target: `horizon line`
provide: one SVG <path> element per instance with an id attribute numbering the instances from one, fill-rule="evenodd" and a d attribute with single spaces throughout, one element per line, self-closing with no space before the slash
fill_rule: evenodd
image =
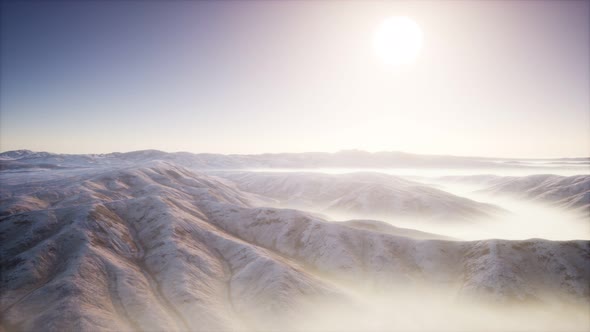
<path id="1" fill-rule="evenodd" d="M 373 155 L 386 153 L 395 154 L 393 153 L 419 156 L 463 158 L 480 159 L 493 159 L 516 160 L 545 160 L 568 159 L 590 159 L 590 154 L 586 156 L 566 157 L 502 157 L 494 156 L 492 157 L 449 154 L 440 154 L 418 153 L 395 150 L 390 150 L 370 151 L 359 149 L 345 149 L 332 152 L 328 151 L 315 151 L 293 152 L 274 152 L 252 153 L 228 153 L 208 152 L 174 151 L 168 151 L 157 149 L 146 149 L 123 151 L 116 151 L 101 153 L 68 153 L 23 149 L 5 150 L 0 148 L 0 154 L 10 153 L 8 152 L 26 151 L 34 153 L 46 153 L 60 155 L 106 155 L 119 153 L 120 154 L 139 152 L 145 152 L 150 151 L 171 154 L 186 153 L 196 155 L 212 155 L 235 156 L 250 156 L 273 155 L 281 155 L 288 154 L 292 155 L 301 154 L 337 154 L 351 152 L 364 153 Z"/>

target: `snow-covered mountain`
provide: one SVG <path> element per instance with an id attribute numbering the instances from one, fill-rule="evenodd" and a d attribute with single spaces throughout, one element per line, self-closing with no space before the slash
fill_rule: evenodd
<path id="1" fill-rule="evenodd" d="M 280 206 L 343 215 L 354 218 L 364 218 L 419 217 L 423 219 L 435 219 L 448 222 L 461 221 L 474 221 L 479 218 L 502 212 L 500 208 L 461 197 L 415 182 L 394 176 L 377 173 L 326 174 L 309 172 L 289 173 L 235 172 L 219 172 L 215 174 L 233 181 L 242 190 L 278 200 Z"/>
<path id="2" fill-rule="evenodd" d="M 590 175 L 583 175 L 566 177 L 555 175 L 534 175 L 530 176 L 504 179 L 498 181 L 485 191 L 498 194 L 511 194 L 523 196 L 530 199 L 539 200 L 554 203 L 558 205 L 570 208 L 575 208 L 590 213 Z"/>
<path id="3" fill-rule="evenodd" d="M 226 178 L 189 169 L 173 162 L 147 156 L 142 152 L 132 158 L 132 162 L 112 162 L 111 157 L 93 156 L 94 165 L 77 161 L 66 168 L 27 168 L 0 171 L 0 330 L 15 331 L 111 330 L 116 331 L 212 331 L 309 330 L 310 313 L 346 306 L 358 315 L 369 303 L 358 295 L 370 291 L 399 302 L 397 307 L 382 306 L 384 317 L 407 316 L 408 311 L 401 311 L 409 298 L 401 295 L 416 288 L 445 290 L 444 306 L 474 300 L 505 305 L 529 303 L 552 308 L 573 308 L 585 313 L 590 307 L 590 241 L 507 240 L 455 241 L 431 234 L 369 220 L 329 222 L 316 214 L 298 210 L 268 207 L 283 194 L 279 181 L 259 180 L 264 174 L 231 173 Z M 400 192 L 410 195 L 413 190 L 434 200 L 446 198 L 445 193 L 399 178 L 369 174 L 350 177 L 297 177 L 285 182 L 285 196 L 300 182 L 313 181 L 313 185 L 297 191 L 303 200 L 307 194 L 322 198 L 322 191 L 346 190 L 377 181 L 393 195 Z M 585 330 L 590 326 L 585 317 L 551 314 L 561 328 Z M 374 325 L 329 325 L 345 320 L 344 314 L 334 314 L 338 319 L 322 326 L 323 330 L 381 329 Z M 264 189 L 249 191 L 233 175 L 254 181 Z M 433 308 L 430 294 L 420 299 L 421 308 Z M 280 189 L 270 198 L 266 194 L 274 185 Z M 366 193 L 380 188 L 367 186 Z M 541 326 L 551 331 L 554 325 Z"/>
<path id="4" fill-rule="evenodd" d="M 150 160 L 169 161 L 193 169 L 241 169 L 264 168 L 288 168 L 295 169 L 306 168 L 373 168 L 479 168 L 483 169 L 496 168 L 518 169 L 523 168 L 535 168 L 549 170 L 553 167 L 566 165 L 587 172 L 589 171 L 590 159 L 586 158 L 560 159 L 540 160 L 542 161 L 453 156 L 437 155 L 423 155 L 398 152 L 377 152 L 373 153 L 357 150 L 342 151 L 334 153 L 313 152 L 303 153 L 284 153 L 249 155 L 229 154 L 231 155 L 201 153 L 197 154 L 185 152 L 168 153 L 156 150 L 146 150 L 122 153 L 94 154 L 59 154 L 44 152 L 35 152 L 27 150 L 18 150 L 0 153 L 0 169 L 14 169 L 30 167 L 44 168 L 52 165 L 62 167 L 78 167 L 102 165 L 133 165 Z"/>
<path id="5" fill-rule="evenodd" d="M 443 177 L 438 180 L 479 185 L 483 187 L 482 192 L 497 195 L 509 195 L 520 198 L 525 198 L 531 200 L 550 203 L 560 207 L 575 210 L 590 216 L 590 175 L 563 176 L 550 174 L 538 174 L 540 175 L 521 176 L 523 177 L 507 176 L 484 175 L 478 176 L 453 176 Z"/>

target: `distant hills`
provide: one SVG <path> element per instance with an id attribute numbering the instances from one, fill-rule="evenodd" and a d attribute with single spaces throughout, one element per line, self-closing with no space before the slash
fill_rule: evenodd
<path id="1" fill-rule="evenodd" d="M 203 153 L 199 154 L 180 152 L 169 153 L 157 150 L 146 150 L 122 153 L 94 154 L 58 154 L 46 152 L 36 152 L 28 150 L 17 150 L 0 153 L 0 169 L 12 169 L 36 167 L 41 168 L 82 167 L 99 164 L 131 165 L 148 160 L 157 160 L 168 161 L 195 169 L 239 169 L 262 168 L 486 168 L 579 167 L 583 169 L 590 167 L 590 157 L 576 158 L 544 159 L 512 159 L 435 155 L 424 155 L 399 152 L 377 152 L 373 153 L 357 150 L 349 150 L 332 153 L 317 152 L 299 153 L 281 153 L 248 155 L 232 154 L 228 155 Z"/>

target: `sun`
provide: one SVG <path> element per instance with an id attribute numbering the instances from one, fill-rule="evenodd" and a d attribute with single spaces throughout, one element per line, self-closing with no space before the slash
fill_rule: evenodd
<path id="1" fill-rule="evenodd" d="M 408 17 L 399 16 L 389 18 L 383 21 L 376 30 L 373 37 L 373 46 L 376 54 L 386 63 L 392 65 L 403 65 L 413 63 L 418 55 L 422 47 L 423 38 L 423 34 L 421 29 L 417 23 Z"/>

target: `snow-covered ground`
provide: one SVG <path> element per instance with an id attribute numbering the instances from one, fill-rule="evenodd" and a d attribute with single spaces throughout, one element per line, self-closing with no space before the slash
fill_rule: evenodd
<path id="1" fill-rule="evenodd" d="M 28 152 L 1 154 L 3 161 L 0 176 L 0 263 L 2 270 L 0 289 L 0 331 L 129 330 L 163 331 L 358 330 L 546 330 L 590 330 L 590 241 L 584 240 L 553 241 L 545 239 L 510 240 L 502 239 L 461 240 L 461 234 L 427 232 L 421 223 L 402 225 L 395 223 L 396 216 L 430 219 L 443 229 L 452 224 L 476 227 L 492 214 L 510 213 L 510 207 L 464 197 L 461 191 L 446 190 L 444 183 L 455 183 L 463 179 L 411 179 L 376 173 L 333 175 L 307 173 L 279 174 L 202 170 L 190 161 L 213 158 L 216 164 L 228 161 L 223 157 L 143 151 L 126 154 L 68 156 Z M 549 202 L 538 198 L 584 191 L 585 177 L 577 179 L 556 178 L 525 190 L 521 197 L 542 205 Z M 357 220 L 333 222 L 331 213 L 353 214 Z M 496 179 L 487 178 L 477 182 L 480 189 L 497 188 Z M 577 213 L 580 206 L 562 204 L 550 208 Z M 389 218 L 388 222 L 372 220 L 374 209 Z"/>
<path id="2" fill-rule="evenodd" d="M 400 177 L 377 173 L 328 174 L 307 172 L 290 173 L 232 172 L 217 172 L 213 174 L 232 181 L 243 191 L 254 193 L 277 200 L 278 206 L 308 210 L 329 214 L 346 215 L 350 218 L 395 218 L 410 216 L 428 220 L 436 220 L 442 222 L 468 222 L 480 218 L 503 213 L 501 208 L 488 204 L 478 202 L 412 181 Z"/>
<path id="3" fill-rule="evenodd" d="M 496 218 L 481 222 L 475 227 L 465 226 L 459 231 L 463 234 L 462 238 L 471 239 L 492 237 L 510 239 L 543 238 L 555 240 L 590 239 L 590 190 L 588 186 L 590 179 L 588 175 L 561 176 L 544 174 L 520 177 L 492 175 L 472 176 L 459 176 L 419 179 L 425 184 L 435 186 L 444 191 L 501 207 L 509 212 Z M 436 231 L 440 228 L 428 228 L 429 231 Z M 457 232 L 453 233 L 458 236 Z"/>

